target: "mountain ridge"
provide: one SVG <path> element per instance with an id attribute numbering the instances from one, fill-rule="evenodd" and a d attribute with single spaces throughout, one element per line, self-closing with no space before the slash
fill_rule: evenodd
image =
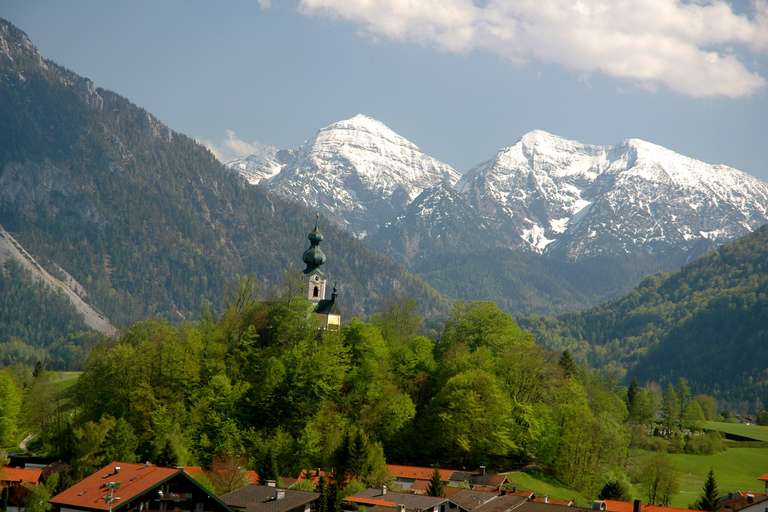
<path id="1" fill-rule="evenodd" d="M 86 289 L 90 302 L 118 326 L 154 315 L 179 321 L 199 315 L 206 307 L 222 308 L 230 286 L 242 276 L 256 275 L 263 296 L 279 286 L 286 271 L 297 271 L 315 213 L 260 188 L 248 186 L 242 178 L 226 171 L 209 150 L 158 121 L 156 117 L 116 93 L 95 87 L 91 81 L 42 58 L 24 33 L 5 20 L 0 20 L 0 151 L 0 223 L 50 274 L 60 267 Z M 445 311 L 446 301 L 432 288 L 383 255 L 369 250 L 353 237 L 321 218 L 327 238 L 328 272 L 339 282 L 346 315 L 363 314 L 400 295 L 414 295 L 427 311 Z"/>
<path id="2" fill-rule="evenodd" d="M 768 361 L 764 348 L 768 342 L 768 333 L 764 321 L 768 316 L 768 224 L 739 239 L 721 246 L 675 272 L 657 274 L 647 278 L 628 294 L 590 309 L 552 317 L 530 316 L 520 318 L 521 324 L 533 331 L 538 341 L 550 349 L 565 350 L 596 367 L 628 368 L 628 379 L 636 378 L 642 382 L 673 382 L 680 377 L 685 377 L 698 392 L 714 393 L 734 403 L 744 400 L 762 404 L 768 387 Z"/>
<path id="3" fill-rule="evenodd" d="M 318 166 L 303 166 L 302 182 L 291 182 L 291 188 L 327 186 L 328 196 L 344 196 L 350 211 L 376 204 L 375 231 L 361 230 L 356 232 L 369 246 L 393 256 L 448 295 L 460 299 L 493 299 L 516 313 L 543 312 L 593 305 L 627 291 L 649 274 L 676 269 L 722 243 L 744 235 L 768 221 L 768 183 L 725 165 L 711 165 L 638 138 L 629 138 L 615 145 L 586 144 L 534 129 L 460 176 L 419 188 L 409 201 L 392 201 L 385 194 L 356 196 L 357 186 L 336 182 L 330 187 Z M 343 126 L 347 138 L 356 138 L 348 132 L 384 129 L 388 140 L 400 137 L 370 116 L 360 115 L 328 126 Z M 562 287 L 546 281 L 530 287 L 521 280 L 534 269 L 560 277 Z M 300 167 L 298 154 L 314 144 L 312 138 L 300 149 L 282 151 L 283 168 Z M 368 140 L 373 146 L 369 154 L 379 168 L 391 167 L 386 150 L 376 149 L 377 140 Z M 272 190 L 286 171 L 280 170 L 260 184 Z M 358 222 L 337 209 L 337 221 L 349 229 Z M 303 203 L 322 209 L 324 200 L 308 193 Z M 332 168 L 337 160 L 334 147 L 327 147 L 323 157 Z M 480 267 L 466 259 L 473 254 L 484 263 Z M 456 271 L 459 260 L 463 269 L 473 268 L 475 274 Z M 472 278 L 481 276 L 487 286 L 476 286 Z M 596 283 L 587 282 L 580 274 L 594 276 Z M 267 174 L 276 172 L 273 164 L 267 161 Z M 441 268 L 428 268 L 438 260 Z M 494 282 L 492 274 L 500 275 L 500 282 Z"/>

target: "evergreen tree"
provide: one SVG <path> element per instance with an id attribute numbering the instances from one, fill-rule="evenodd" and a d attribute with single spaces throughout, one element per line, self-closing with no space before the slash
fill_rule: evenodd
<path id="1" fill-rule="evenodd" d="M 264 461 L 259 471 L 260 476 L 263 484 L 268 480 L 272 480 L 277 482 L 280 477 L 276 454 L 271 445 L 270 445 L 265 456 Z"/>
<path id="2" fill-rule="evenodd" d="M 624 484 L 617 480 L 613 480 L 606 483 L 603 487 L 598 496 L 599 500 L 629 500 L 629 494 L 628 490 Z"/>
<path id="3" fill-rule="evenodd" d="M 427 488 L 427 493 L 429 496 L 442 497 L 444 494 L 444 482 L 443 482 L 437 466 L 434 466 L 433 474 L 432 475 Z"/>
<path id="4" fill-rule="evenodd" d="M 636 379 L 633 379 L 628 389 L 627 394 L 627 402 L 628 410 L 632 411 L 635 401 L 640 390 L 639 384 Z"/>
<path id="5" fill-rule="evenodd" d="M 565 376 L 569 378 L 574 376 L 577 372 L 577 366 L 568 350 L 562 352 L 561 356 L 558 363 L 564 372 Z"/>
<path id="6" fill-rule="evenodd" d="M 163 467 L 176 467 L 178 464 L 178 456 L 172 442 L 170 438 L 168 438 L 165 443 L 162 449 L 158 455 L 156 459 L 156 465 Z"/>
<path id="7" fill-rule="evenodd" d="M 700 510 L 712 511 L 713 512 L 719 509 L 719 492 L 713 469 L 710 469 L 704 485 L 702 494 L 699 499 L 695 503 L 692 508 Z"/>
<path id="8" fill-rule="evenodd" d="M 331 512 L 329 505 L 329 486 L 327 481 L 324 475 L 320 475 L 317 489 L 320 495 L 318 498 L 316 512 Z"/>

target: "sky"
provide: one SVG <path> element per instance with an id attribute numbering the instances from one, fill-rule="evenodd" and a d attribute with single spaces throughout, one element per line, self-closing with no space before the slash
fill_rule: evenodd
<path id="1" fill-rule="evenodd" d="M 208 143 L 226 159 L 244 155 L 266 144 L 284 148 L 296 147 L 322 127 L 362 112 L 377 118 L 433 156 L 465 172 L 533 129 L 541 129 L 586 143 L 615 144 L 635 136 L 708 162 L 727 164 L 768 180 L 768 0 L 723 1 L 719 0 L 327 0 L 179 0 L 116 2 L 96 0 L 1 0 L 0 15 L 24 30 L 45 56 L 144 107 L 174 129 Z"/>

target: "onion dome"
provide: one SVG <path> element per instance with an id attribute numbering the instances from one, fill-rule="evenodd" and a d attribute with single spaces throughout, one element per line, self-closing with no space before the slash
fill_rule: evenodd
<path id="1" fill-rule="evenodd" d="M 323 236 L 318 227 L 317 217 L 316 219 L 315 226 L 308 236 L 310 242 L 310 246 L 303 254 L 302 259 L 306 266 L 304 273 L 307 274 L 313 271 L 322 265 L 326 260 L 326 256 L 319 247 L 320 242 L 323 240 Z"/>

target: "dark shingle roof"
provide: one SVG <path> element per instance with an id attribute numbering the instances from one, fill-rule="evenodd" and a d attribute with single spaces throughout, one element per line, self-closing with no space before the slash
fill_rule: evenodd
<path id="1" fill-rule="evenodd" d="M 277 489 L 269 486 L 249 485 L 221 496 L 222 501 L 231 507 L 245 510 L 248 512 L 285 512 L 312 502 L 319 498 L 319 493 L 293 490 L 291 489 L 285 490 L 285 497 L 277 500 L 277 507 L 275 504 L 275 498 L 277 494 Z"/>
<path id="2" fill-rule="evenodd" d="M 450 501 L 458 506 L 463 510 L 472 511 L 477 508 L 495 498 L 499 495 L 493 492 L 488 492 L 468 490 L 463 490 L 450 497 Z"/>
<path id="3" fill-rule="evenodd" d="M 472 512 L 509 512 L 513 510 L 517 510 L 527 502 L 526 498 L 524 497 L 512 495 L 504 495 L 493 499 L 477 508 Z"/>
<path id="4" fill-rule="evenodd" d="M 400 493 L 389 491 L 385 494 L 382 494 L 382 489 L 377 489 L 369 488 L 354 495 L 354 497 L 361 498 L 370 498 L 392 502 L 398 505 L 405 505 L 406 509 L 411 510 L 428 510 L 432 508 L 448 501 L 447 498 L 412 494 Z"/>
<path id="5" fill-rule="evenodd" d="M 315 309 L 316 314 L 329 314 L 340 315 L 340 310 L 337 303 L 335 299 L 321 299 L 318 303 Z"/>

